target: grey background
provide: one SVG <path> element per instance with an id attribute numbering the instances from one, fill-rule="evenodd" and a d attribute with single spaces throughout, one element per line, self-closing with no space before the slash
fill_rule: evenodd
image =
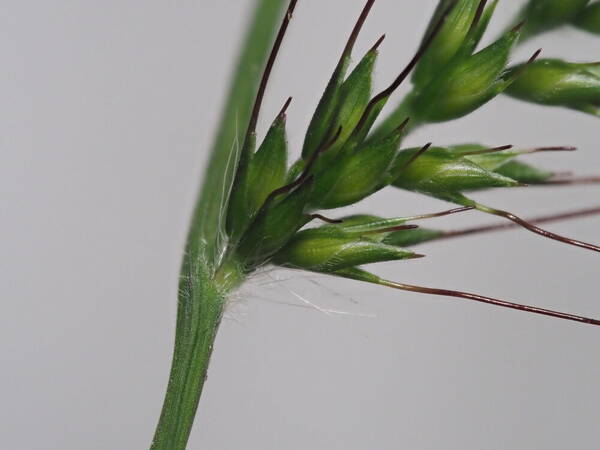
<path id="1" fill-rule="evenodd" d="M 0 117 L 0 294 L 3 302 L 0 318 L 0 447 L 23 450 L 147 449 L 158 416 L 169 369 L 176 308 L 176 279 L 189 218 L 236 49 L 252 1 L 247 0 L 107 1 L 7 1 L 3 2 L 0 26 L 2 59 Z M 600 398 L 599 329 L 470 303 L 392 291 L 351 282 L 277 271 L 263 274 L 248 284 L 232 303 L 218 337 L 216 351 L 189 449 L 596 449 Z M 598 317 L 598 255 L 545 240 L 522 230 L 421 246 L 428 259 L 379 265 L 377 272 L 396 280 L 467 290 Z M 569 144 L 580 147 L 579 153 L 530 157 L 546 167 L 589 174 L 600 172 L 597 120 L 568 110 L 545 109 L 501 97 L 468 118 L 421 130 L 410 137 L 410 144 L 480 141 L 492 145 L 511 143 L 523 146 Z M 302 0 L 269 87 L 260 127 L 262 133 L 287 96 L 295 96 L 289 112 L 290 146 L 298 153 L 306 124 L 363 0 Z M 435 0 L 379 0 L 361 36 L 357 56 L 367 49 L 382 32 L 387 33 L 377 70 L 378 89 L 394 77 L 413 52 Z M 518 190 L 479 194 L 477 198 L 527 215 L 593 205 L 599 196 L 595 187 Z M 597 61 L 599 41 L 573 30 L 561 30 L 528 43 L 516 53 L 520 61 L 542 45 L 545 55 Z M 352 209 L 390 216 L 437 211 L 448 205 L 424 197 L 388 190 Z M 553 230 L 598 243 L 599 218 L 552 225 Z M 507 23 L 520 1 L 502 1 L 487 41 Z M 471 213 L 430 223 L 449 227 L 494 221 L 480 214 Z"/>

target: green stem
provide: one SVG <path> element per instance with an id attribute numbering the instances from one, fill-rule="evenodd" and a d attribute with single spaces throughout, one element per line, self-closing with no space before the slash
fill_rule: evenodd
<path id="1" fill-rule="evenodd" d="M 224 299 L 205 275 L 200 283 L 195 282 L 192 269 L 189 274 L 181 279 L 174 353 L 168 387 L 159 421 L 151 448 L 153 450 L 181 450 L 185 449 L 206 375 L 215 335 L 222 315 Z"/>
<path id="2" fill-rule="evenodd" d="M 235 265 L 221 262 L 226 243 L 222 227 L 230 188 L 233 181 L 239 155 L 237 144 L 241 145 L 264 64 L 267 58 L 275 29 L 280 19 L 286 0 L 257 0 L 254 17 L 246 34 L 218 133 L 213 146 L 200 197 L 193 216 L 180 276 L 177 320 L 174 351 L 169 381 L 160 418 L 150 450 L 185 450 L 205 380 L 214 342 L 228 293 L 242 282 L 243 276 Z"/>
<path id="3" fill-rule="evenodd" d="M 151 448 L 151 450 L 185 450 L 206 376 L 215 337 L 222 315 L 227 293 L 240 284 L 243 278 L 235 266 L 224 266 L 219 270 L 214 279 L 210 278 L 204 266 L 195 262 L 198 254 L 193 251 L 185 257 L 179 287 L 179 300 L 174 353 L 168 387 L 161 415 Z"/>

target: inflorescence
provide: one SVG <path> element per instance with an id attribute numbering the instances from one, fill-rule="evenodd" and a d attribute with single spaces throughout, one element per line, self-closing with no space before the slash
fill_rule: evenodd
<path id="1" fill-rule="evenodd" d="M 257 150 L 256 125 L 268 80 L 298 0 L 291 1 L 277 37 L 262 79 L 243 145 L 227 212 L 226 231 L 229 243 L 222 264 L 234 264 L 246 275 L 269 263 L 416 292 L 456 297 L 600 326 L 600 321 L 462 292 L 409 285 L 385 280 L 359 267 L 368 263 L 423 257 L 409 248 L 427 241 L 485 232 L 517 226 L 557 241 L 598 252 L 599 246 L 558 235 L 538 226 L 545 222 L 600 213 L 600 207 L 526 221 L 513 213 L 476 202 L 467 193 L 492 188 L 537 185 L 599 183 L 599 177 L 568 177 L 546 171 L 519 160 L 520 155 L 550 151 L 572 151 L 572 147 L 547 147 L 517 150 L 511 145 L 493 147 L 477 144 L 437 146 L 430 143 L 418 148 L 402 148 L 403 137 L 418 126 L 456 119 L 469 114 L 502 93 L 539 104 L 561 106 L 600 116 L 600 63 L 571 63 L 554 59 L 539 59 L 540 49 L 526 62 L 508 68 L 509 56 L 519 40 L 567 23 L 600 34 L 600 3 L 583 0 L 530 0 L 518 16 L 520 22 L 487 47 L 476 50 L 496 7 L 498 0 L 441 0 L 424 37 L 413 58 L 387 88 L 372 97 L 372 75 L 383 35 L 348 74 L 353 48 L 375 0 L 368 0 L 355 26 L 307 129 L 301 158 L 289 167 L 286 134 L 286 111 L 292 99 L 287 100 Z M 457 204 L 456 209 L 417 217 L 383 218 L 367 214 L 329 219 L 322 211 L 354 204 L 389 186 L 415 192 Z M 509 223 L 448 232 L 418 227 L 413 221 L 474 210 L 508 219 Z M 393 92 L 412 75 L 412 90 L 387 117 L 380 117 Z M 313 219 L 325 222 L 320 226 L 305 228 Z"/>

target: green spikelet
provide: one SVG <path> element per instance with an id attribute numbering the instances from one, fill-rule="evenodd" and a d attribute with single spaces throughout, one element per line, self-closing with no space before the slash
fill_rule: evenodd
<path id="1" fill-rule="evenodd" d="M 430 47 L 421 59 L 413 74 L 412 81 L 417 86 L 424 86 L 442 70 L 459 51 L 463 46 L 474 24 L 479 8 L 480 0 L 459 0 L 451 11 L 443 26 L 433 41 Z M 450 6 L 451 2 L 447 0 L 440 0 L 437 8 L 432 20 L 432 25 L 439 19 L 442 12 Z M 426 35 L 432 32 L 431 26 L 426 30 Z"/>
<path id="2" fill-rule="evenodd" d="M 530 0 L 521 11 L 518 20 L 527 22 L 524 32 L 524 38 L 528 38 L 555 28 L 573 21 L 584 9 L 590 0 Z"/>
<path id="3" fill-rule="evenodd" d="M 581 29 L 600 36 L 600 1 L 597 0 L 584 9 L 574 18 L 573 23 L 576 26 Z"/>
<path id="4" fill-rule="evenodd" d="M 494 43 L 474 55 L 456 56 L 452 62 L 441 72 L 434 77 L 429 84 L 416 92 L 411 100 L 411 110 L 414 114 L 415 120 L 420 123 L 442 122 L 452 120 L 471 113 L 495 97 L 507 88 L 515 80 L 503 76 L 510 54 L 521 33 L 516 29 L 511 31 Z"/>
<path id="5" fill-rule="evenodd" d="M 515 180 L 485 169 L 466 158 L 457 155 L 445 148 L 433 147 L 418 157 L 419 148 L 409 149 L 401 151 L 396 158 L 393 171 L 397 176 L 393 184 L 398 187 L 443 199 L 447 199 L 449 195 L 467 191 L 500 187 L 514 187 L 520 185 Z"/>
<path id="6" fill-rule="evenodd" d="M 560 106 L 578 110 L 600 117 L 600 63 L 571 63 L 556 59 L 543 59 L 535 62 L 523 70 L 523 66 L 518 66 L 511 69 L 511 74 L 522 70 L 522 74 L 518 78 L 507 90 L 508 94 L 519 99 L 544 105 Z"/>
<path id="7" fill-rule="evenodd" d="M 285 181 L 287 166 L 287 146 L 285 126 L 286 120 L 285 111 L 281 112 L 271 126 L 264 140 L 256 153 L 250 155 L 244 169 L 239 175 L 238 182 L 230 197 L 227 222 L 230 239 L 236 241 L 247 227 L 272 191 L 282 186 Z"/>
<path id="8" fill-rule="evenodd" d="M 328 209 L 349 205 L 355 203 L 372 194 L 392 181 L 389 175 L 389 170 L 402 137 L 402 130 L 400 129 L 388 137 L 374 142 L 367 143 L 355 149 L 344 149 L 339 156 L 319 173 L 311 201 L 313 208 Z"/>
<path id="9" fill-rule="evenodd" d="M 239 260 L 244 270 L 250 271 L 263 264 L 275 253 L 280 250 L 301 227 L 309 220 L 305 214 L 306 209 L 313 187 L 313 178 L 309 177 L 302 184 L 281 200 L 273 196 L 265 204 L 258 213 L 255 219 L 248 229 L 236 250 L 236 259 Z"/>
<path id="10" fill-rule="evenodd" d="M 328 226 L 323 229 L 318 228 L 301 231 L 275 256 L 274 261 L 280 265 L 313 271 L 330 273 L 340 269 L 365 264 L 387 261 L 414 258 L 419 256 L 412 252 L 393 245 L 387 245 L 375 239 L 369 238 L 367 233 L 348 232 L 342 226 Z"/>

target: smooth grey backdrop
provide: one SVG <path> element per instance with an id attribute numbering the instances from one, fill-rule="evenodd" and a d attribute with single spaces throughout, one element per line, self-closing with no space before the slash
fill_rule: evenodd
<path id="1" fill-rule="evenodd" d="M 3 302 L 0 318 L 0 440 L 2 448 L 24 450 L 78 450 L 147 449 L 159 413 L 170 362 L 176 306 L 176 282 L 187 225 L 234 56 L 252 0 L 28 1 L 6 0 L 0 20 L 1 88 L 0 117 L 0 294 Z M 189 449 L 247 449 L 412 449 L 591 449 L 597 447 L 597 426 L 600 409 L 599 329 L 517 312 L 286 272 L 268 272 L 246 286 L 229 309 L 216 344 L 216 351 Z M 599 317 L 598 255 L 545 240 L 522 230 L 493 235 L 421 246 L 428 259 L 381 265 L 377 271 L 396 280 L 468 290 Z M 263 131 L 288 95 L 295 96 L 289 112 L 290 144 L 297 153 L 306 125 L 363 0 L 301 0 L 274 74 L 259 127 Z M 546 109 L 500 97 L 468 118 L 421 130 L 410 137 L 410 144 L 480 141 L 492 145 L 511 143 L 523 146 L 573 144 L 580 152 L 531 158 L 552 169 L 599 173 L 598 120 L 568 110 Z M 435 0 L 379 0 L 361 36 L 357 56 L 386 31 L 377 72 L 378 88 L 393 78 L 413 52 Z M 526 215 L 594 205 L 598 200 L 597 188 L 518 189 L 482 194 L 478 198 Z M 561 30 L 527 43 L 516 53 L 521 60 L 542 45 L 545 55 L 598 61 L 600 41 L 573 30 Z M 448 207 L 440 202 L 390 189 L 354 209 L 390 216 L 429 212 Z M 553 230 L 598 243 L 599 218 L 554 225 Z M 487 41 L 506 25 L 520 1 L 502 1 Z M 431 223 L 448 227 L 493 221 L 477 213 Z"/>

